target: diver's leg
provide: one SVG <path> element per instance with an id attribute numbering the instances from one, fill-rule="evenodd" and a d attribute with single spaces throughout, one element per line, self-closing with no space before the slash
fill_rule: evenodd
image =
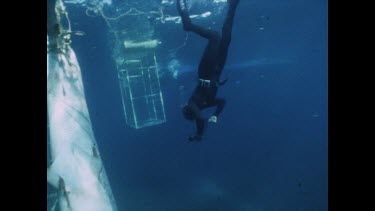
<path id="1" fill-rule="evenodd" d="M 187 31 L 191 31 L 207 39 L 218 39 L 219 37 L 219 33 L 215 31 L 201 27 L 192 23 L 188 13 L 188 9 L 187 7 L 186 0 L 177 0 L 177 8 L 178 12 L 181 17 L 184 30 Z"/>
<path id="2" fill-rule="evenodd" d="M 235 14 L 237 6 L 240 0 L 228 0 L 228 8 L 225 20 L 224 21 L 223 27 L 222 30 L 222 43 L 226 45 L 227 46 L 229 46 L 231 39 L 232 28 Z"/>
<path id="3" fill-rule="evenodd" d="M 189 140 L 192 141 L 196 140 L 200 141 L 203 135 L 204 129 L 204 125 L 206 120 L 204 118 L 201 114 L 201 111 L 196 104 L 196 103 L 191 100 L 189 102 L 189 107 L 191 108 L 195 115 L 196 119 L 196 127 L 197 131 L 195 135 L 193 135 L 189 136 Z"/>
<path id="4" fill-rule="evenodd" d="M 237 6 L 240 0 L 228 0 L 228 9 L 226 17 L 223 24 L 221 40 L 219 54 L 218 56 L 219 66 L 223 67 L 225 63 L 227 56 L 228 49 L 231 41 L 231 37 L 233 24 L 235 14 Z"/>
<path id="5" fill-rule="evenodd" d="M 197 119 L 196 121 L 197 131 L 196 135 L 200 136 L 201 137 L 203 136 L 204 128 L 205 120 L 203 119 Z"/>

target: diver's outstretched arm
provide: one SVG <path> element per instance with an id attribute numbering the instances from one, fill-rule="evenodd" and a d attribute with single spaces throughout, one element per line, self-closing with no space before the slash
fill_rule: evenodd
<path id="1" fill-rule="evenodd" d="M 207 39 L 215 39 L 219 38 L 219 36 L 218 32 L 208 29 L 201 27 L 192 23 L 188 13 L 188 9 L 187 7 L 186 0 L 177 0 L 177 9 L 180 16 L 182 20 L 183 27 L 185 31 L 191 31 Z"/>

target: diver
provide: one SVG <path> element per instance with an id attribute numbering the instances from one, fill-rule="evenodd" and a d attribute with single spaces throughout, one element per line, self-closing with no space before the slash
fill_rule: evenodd
<path id="1" fill-rule="evenodd" d="M 202 138 L 206 122 L 216 123 L 219 115 L 222 111 L 226 103 L 225 99 L 216 97 L 218 87 L 226 83 L 228 78 L 220 82 L 220 76 L 225 65 L 229 46 L 231 39 L 231 35 L 234 17 L 237 6 L 240 0 L 228 0 L 228 10 L 222 28 L 222 34 L 213 30 L 201 27 L 192 23 L 188 13 L 188 10 L 186 0 L 177 0 L 177 9 L 182 21 L 183 29 L 186 31 L 191 31 L 208 40 L 208 43 L 205 49 L 198 68 L 198 83 L 187 104 L 183 108 L 183 114 L 186 119 L 191 121 L 195 120 L 197 129 L 196 134 L 189 136 L 189 141 L 200 141 Z M 201 114 L 201 110 L 207 108 L 215 106 L 217 107 L 213 115 L 207 120 Z"/>

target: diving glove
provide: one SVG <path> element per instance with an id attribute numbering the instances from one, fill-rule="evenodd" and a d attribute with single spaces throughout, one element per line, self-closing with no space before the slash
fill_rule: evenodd
<path id="1" fill-rule="evenodd" d="M 209 118 L 208 122 L 217 123 L 217 116 L 213 116 Z"/>

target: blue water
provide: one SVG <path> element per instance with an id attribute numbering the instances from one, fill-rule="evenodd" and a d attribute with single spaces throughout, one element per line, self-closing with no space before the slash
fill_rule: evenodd
<path id="1" fill-rule="evenodd" d="M 115 67 L 112 58 L 107 26 L 102 18 L 86 17 L 84 8 L 68 5 L 73 29 L 84 31 L 86 36 L 74 36 L 72 44 L 81 66 L 86 96 L 96 138 L 119 210 L 142 211 L 280 211 L 328 211 L 327 77 L 327 1 L 321 0 L 250 1 L 242 0 L 237 10 L 226 68 L 222 76 L 231 75 L 228 83 L 219 89 L 218 96 L 226 98 L 227 104 L 216 125 L 209 125 L 202 142 L 188 142 L 186 137 L 195 131 L 195 124 L 182 119 L 181 106 L 188 98 L 195 85 L 196 69 L 206 43 L 204 39 L 189 33 L 186 45 L 174 55 L 182 65 L 180 74 L 176 79 L 166 72 L 160 80 L 163 93 L 167 119 L 166 123 L 151 127 L 135 130 L 125 124 L 120 91 Z M 155 25 L 156 34 L 163 43 L 158 49 L 158 57 L 161 67 L 165 69 L 170 58 L 170 49 L 181 46 L 186 36 L 180 25 L 159 23 Z M 177 15 L 177 11 L 169 10 L 170 14 Z M 220 27 L 220 19 L 213 27 Z"/>

